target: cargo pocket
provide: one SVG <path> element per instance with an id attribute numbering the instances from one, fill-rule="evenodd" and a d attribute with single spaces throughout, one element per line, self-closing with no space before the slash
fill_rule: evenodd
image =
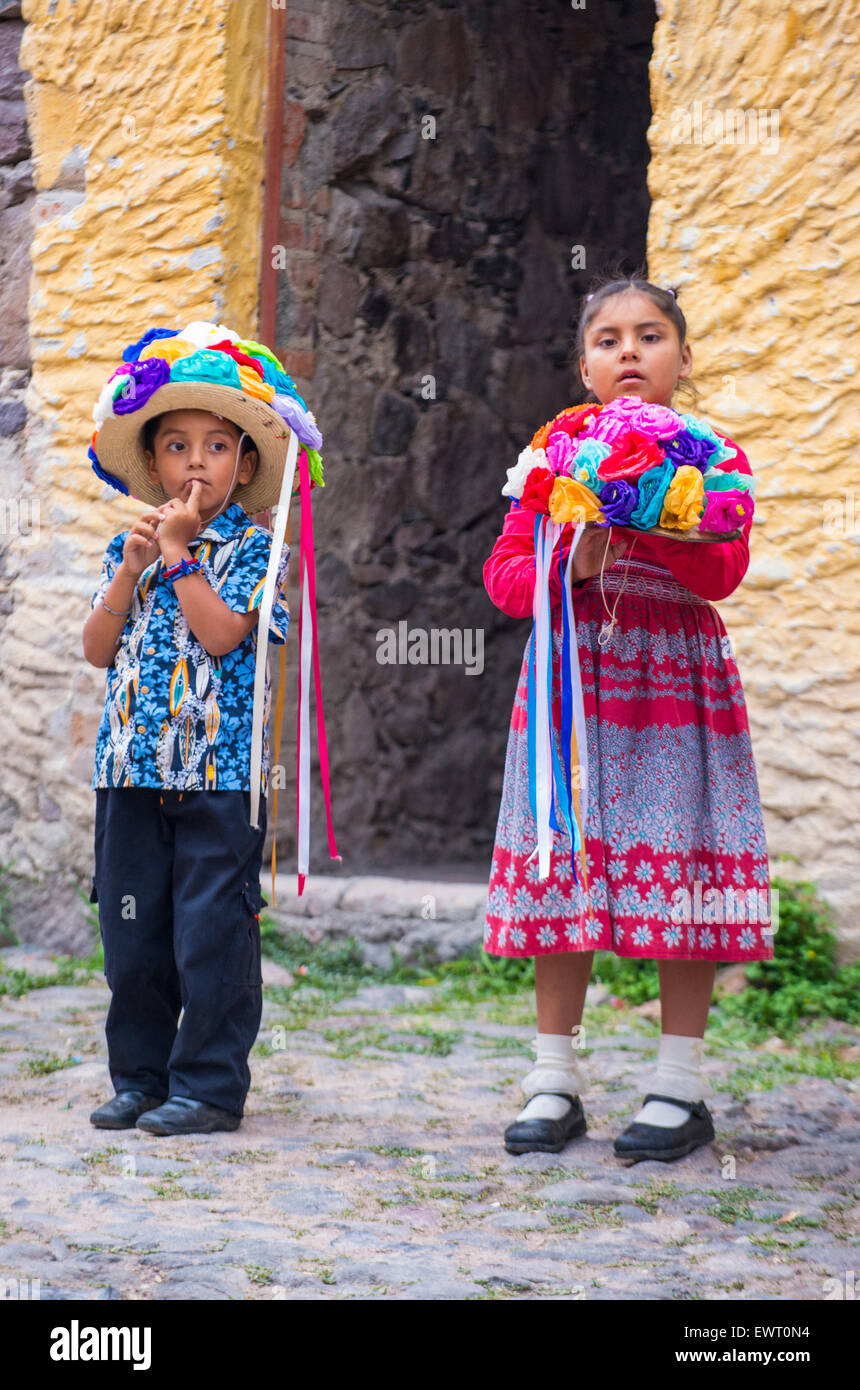
<path id="1" fill-rule="evenodd" d="M 262 986 L 260 924 L 259 915 L 265 902 L 257 884 L 246 883 L 243 887 L 241 897 L 241 912 L 234 930 L 234 935 L 222 975 L 222 982 L 254 988 Z"/>

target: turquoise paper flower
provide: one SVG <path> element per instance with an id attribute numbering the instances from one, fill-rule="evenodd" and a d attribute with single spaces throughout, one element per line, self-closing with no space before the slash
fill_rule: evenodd
<path id="1" fill-rule="evenodd" d="M 708 424 L 694 415 L 682 413 L 681 416 L 686 428 L 693 436 L 707 441 L 713 445 L 715 451 L 708 460 L 709 467 L 726 461 L 736 456 L 737 450 L 733 445 L 729 445 L 719 438 Z"/>
<path id="2" fill-rule="evenodd" d="M 170 381 L 213 382 L 217 384 L 241 389 L 241 381 L 237 364 L 232 356 L 222 351 L 204 349 L 200 349 L 186 357 L 178 358 L 170 368 Z"/>
<path id="3" fill-rule="evenodd" d="M 605 483 L 597 474 L 597 469 L 601 461 L 612 452 L 611 446 L 604 442 L 589 438 L 579 444 L 571 465 L 570 476 L 583 483 L 598 495 Z"/>
<path id="4" fill-rule="evenodd" d="M 630 525 L 642 529 L 658 526 L 664 499 L 675 473 L 674 463 L 668 457 L 664 462 L 645 471 L 638 480 L 639 503 L 630 516 Z"/>

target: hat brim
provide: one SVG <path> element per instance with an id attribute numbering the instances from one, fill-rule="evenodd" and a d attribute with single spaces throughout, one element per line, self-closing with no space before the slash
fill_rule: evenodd
<path id="1" fill-rule="evenodd" d="M 106 417 L 96 437 L 95 450 L 101 467 L 124 483 L 132 496 L 151 505 L 160 506 L 168 499 L 160 485 L 151 480 L 143 448 L 142 429 L 147 420 L 168 411 L 184 409 L 200 409 L 225 417 L 251 436 L 258 453 L 257 467 L 249 482 L 237 485 L 229 498 L 250 514 L 275 506 L 279 499 L 291 430 L 269 403 L 233 387 L 212 382 L 165 382 L 137 411 Z"/>

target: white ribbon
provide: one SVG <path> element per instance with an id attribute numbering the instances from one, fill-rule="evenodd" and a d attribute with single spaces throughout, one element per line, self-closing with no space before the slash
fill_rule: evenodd
<path id="1" fill-rule="evenodd" d="M 550 610 L 548 586 L 548 577 L 554 546 L 561 529 L 560 525 L 547 518 L 543 538 L 536 548 L 536 576 L 533 611 L 535 626 L 535 709 L 537 726 L 535 733 L 535 795 L 537 828 L 538 876 L 542 880 L 549 876 L 551 841 L 549 819 L 552 790 L 550 713 L 547 686 L 547 664 L 549 656 L 550 630 Z"/>
<path id="2" fill-rule="evenodd" d="M 295 430 L 291 430 L 276 517 L 265 583 L 259 609 L 258 621 L 250 762 L 250 825 L 259 828 L 259 801 L 261 793 L 262 767 L 263 713 L 268 654 L 269 627 L 288 516 L 296 467 L 299 440 Z"/>
<path id="3" fill-rule="evenodd" d="M 569 669 L 572 693 L 572 712 L 578 752 L 580 775 L 580 827 L 584 844 L 586 830 L 589 786 L 587 737 L 575 617 L 573 607 L 571 585 L 573 556 L 585 527 L 585 521 L 580 521 L 577 525 L 570 546 L 565 572 L 564 601 L 567 606 L 570 636 L 569 653 Z"/>

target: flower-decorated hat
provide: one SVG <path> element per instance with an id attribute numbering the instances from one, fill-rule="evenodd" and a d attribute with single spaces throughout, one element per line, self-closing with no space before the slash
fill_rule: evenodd
<path id="1" fill-rule="evenodd" d="M 231 497 L 250 515 L 276 505 L 280 494 L 290 435 L 293 429 L 307 454 L 311 486 L 323 486 L 322 437 L 314 417 L 274 353 L 262 344 L 242 338 L 224 325 L 197 321 L 182 329 L 153 327 L 123 352 L 123 360 L 104 385 L 92 414 L 96 426 L 88 453 L 96 475 L 120 491 L 156 507 L 168 500 L 159 485 L 150 479 L 143 448 L 143 427 L 150 418 L 170 410 L 201 408 L 228 419 L 250 436 L 258 454 L 258 463 L 251 481 L 237 485 Z"/>

